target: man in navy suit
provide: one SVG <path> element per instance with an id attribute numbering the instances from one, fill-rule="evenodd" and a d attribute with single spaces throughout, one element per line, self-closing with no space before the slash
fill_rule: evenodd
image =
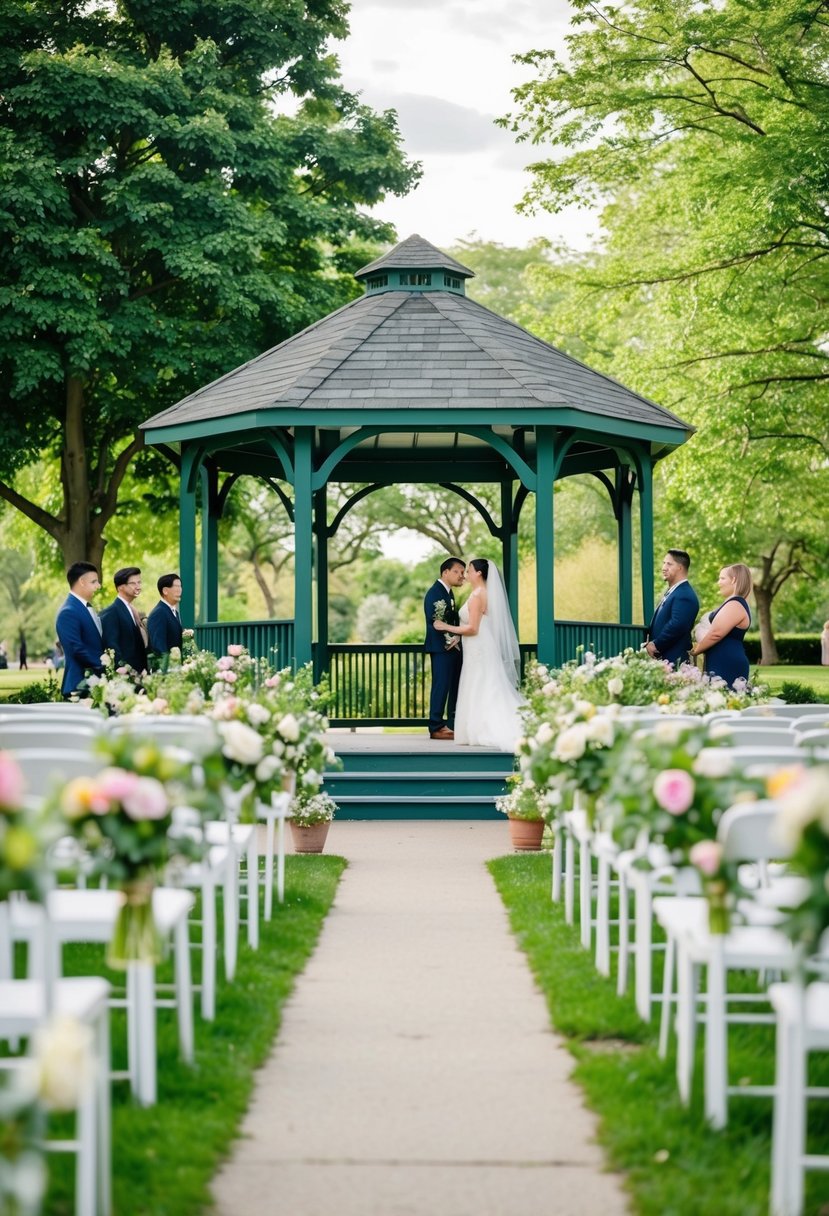
<path id="1" fill-rule="evenodd" d="M 455 605 L 453 590 L 464 584 L 465 568 L 463 560 L 452 556 L 441 564 L 439 577 L 426 594 L 424 601 L 426 628 L 425 649 L 430 656 L 432 677 L 431 686 L 429 728 L 430 738 L 449 741 L 454 738 L 453 723 L 462 663 L 461 644 L 447 645 L 447 638 L 457 639 L 457 635 L 448 635 L 435 630 L 434 623 L 441 613 L 446 623 L 457 625 L 459 620 Z"/>
<path id="2" fill-rule="evenodd" d="M 134 603 L 140 594 L 142 585 L 140 568 L 128 567 L 117 571 L 114 576 L 116 598 L 101 614 L 102 635 L 105 648 L 114 651 L 115 667 L 127 666 L 138 672 L 146 671 L 147 661 L 146 643 L 147 639 L 146 628 L 141 621 Z"/>
<path id="3" fill-rule="evenodd" d="M 89 673 L 100 675 L 102 671 L 101 658 L 103 647 L 100 621 L 90 602 L 100 586 L 99 570 L 91 563 L 82 561 L 73 564 L 67 572 L 70 593 L 57 615 L 56 624 L 57 635 L 65 656 L 65 661 L 62 694 L 68 699 Z"/>
<path id="4" fill-rule="evenodd" d="M 178 607 L 182 594 L 182 583 L 179 575 L 175 573 L 160 576 L 157 582 L 160 600 L 147 619 L 150 650 L 161 659 L 173 648 L 182 648 L 182 626 L 178 611 Z"/>
<path id="5" fill-rule="evenodd" d="M 686 660 L 693 644 L 692 631 L 699 609 L 699 600 L 688 579 L 690 558 L 686 551 L 671 549 L 667 553 L 662 565 L 662 576 L 668 587 L 654 613 L 648 632 L 647 652 L 653 657 L 665 660 L 673 664 Z"/>

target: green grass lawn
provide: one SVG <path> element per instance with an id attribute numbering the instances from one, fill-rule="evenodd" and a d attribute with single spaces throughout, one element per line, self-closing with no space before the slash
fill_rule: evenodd
<path id="1" fill-rule="evenodd" d="M 221 1161 L 227 1157 L 250 1099 L 255 1070 L 265 1060 L 280 1024 L 283 1005 L 314 947 L 346 862 L 336 856 L 287 857 L 285 905 L 276 905 L 271 923 L 260 922 L 260 947 L 257 952 L 242 944 L 234 983 L 219 982 L 215 1022 L 204 1022 L 196 1010 L 196 1060 L 190 1068 L 178 1059 L 174 1009 L 158 1011 L 158 1104 L 144 1109 L 131 1102 L 126 1081 L 113 1084 L 113 1208 L 117 1216 L 196 1216 L 209 1206 L 209 1184 Z M 50 1187 L 44 1216 L 71 1216 L 74 1211 L 74 1155 L 49 1155 Z M 79 946 L 66 949 L 66 973 L 101 974 L 102 948 Z M 113 1049 L 116 1069 L 126 1065 L 125 1014 L 112 1011 Z M 159 980 L 172 980 L 170 963 L 159 970 Z M 199 970 L 198 955 L 194 953 L 194 983 Z M 124 977 L 108 972 L 113 983 L 120 984 Z"/>
<path id="2" fill-rule="evenodd" d="M 829 701 L 829 667 L 815 666 L 785 666 L 780 665 L 772 667 L 759 667 L 752 670 L 752 678 L 756 678 L 759 683 L 768 685 L 773 692 L 779 689 L 782 683 L 788 681 L 794 681 L 810 686 L 825 700 Z"/>
<path id="3" fill-rule="evenodd" d="M 728 1128 L 717 1133 L 704 1122 L 701 1093 L 702 1057 L 700 1048 L 694 1076 L 695 1090 L 690 1110 L 683 1109 L 677 1096 L 674 1054 L 661 1062 L 656 1051 L 657 1025 L 645 1025 L 638 1017 L 631 997 L 617 998 L 614 978 L 608 982 L 596 973 L 591 956 L 580 947 L 577 931 L 563 923 L 563 908 L 550 901 L 550 854 L 501 858 L 489 866 L 509 913 L 512 928 L 548 1003 L 552 1025 L 566 1037 L 575 1061 L 574 1077 L 584 1090 L 588 1104 L 599 1115 L 599 1138 L 611 1167 L 624 1171 L 634 1213 L 647 1216 L 766 1216 L 768 1209 L 771 1115 L 771 1099 L 730 1098 Z M 772 1026 L 732 1026 L 728 1037 L 731 1083 L 766 1084 L 773 1082 L 774 1043 Z M 829 1211 L 829 1174 L 807 1174 L 807 1202 L 803 1216 L 826 1216 Z M 811 1106 L 809 1151 L 829 1153 L 829 1105 Z M 813 1063 L 811 1084 L 829 1085 L 829 1061 L 819 1056 Z"/>

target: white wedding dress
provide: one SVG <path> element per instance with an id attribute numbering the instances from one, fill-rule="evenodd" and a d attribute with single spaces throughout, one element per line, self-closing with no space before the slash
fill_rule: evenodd
<path id="1" fill-rule="evenodd" d="M 514 753 L 516 743 L 524 733 L 519 709 L 523 700 L 506 667 L 489 617 L 486 613 L 481 619 L 478 634 L 463 636 L 463 661 L 454 724 L 454 743 L 459 744 L 493 747 Z M 461 624 L 469 624 L 468 600 L 459 611 Z"/>

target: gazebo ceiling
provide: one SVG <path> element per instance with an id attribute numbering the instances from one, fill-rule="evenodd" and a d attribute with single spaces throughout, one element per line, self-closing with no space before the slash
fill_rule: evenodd
<path id="1" fill-rule="evenodd" d="M 377 288 L 203 388 L 143 424 L 147 442 L 173 444 L 191 439 L 208 439 L 215 456 L 225 467 L 231 450 L 236 458 L 252 443 L 265 454 L 253 435 L 276 430 L 289 440 L 295 427 L 314 427 L 318 450 L 328 449 L 355 428 L 376 426 L 384 432 L 372 440 L 373 453 L 364 444 L 350 454 L 351 466 L 402 455 L 411 463 L 455 456 L 470 463 L 504 462 L 480 439 L 464 433 L 468 428 L 493 428 L 530 455 L 534 428 L 541 425 L 574 430 L 582 437 L 594 434 L 603 446 L 631 439 L 646 443 L 655 457 L 681 444 L 693 430 L 678 417 L 606 375 L 599 373 L 465 296 L 464 281 L 472 273 L 421 238 L 413 236 L 358 273 Z"/>

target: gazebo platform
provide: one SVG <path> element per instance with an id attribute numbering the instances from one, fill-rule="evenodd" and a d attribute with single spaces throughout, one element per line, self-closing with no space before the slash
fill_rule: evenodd
<path id="1" fill-rule="evenodd" d="M 342 760 L 343 770 L 326 772 L 325 789 L 338 803 L 338 818 L 347 820 L 416 819 L 479 820 L 501 818 L 494 805 L 495 799 L 506 792 L 506 782 L 515 765 L 512 753 L 480 747 L 462 746 L 430 739 L 426 730 L 385 732 L 379 728 L 330 730 L 325 739 Z"/>

